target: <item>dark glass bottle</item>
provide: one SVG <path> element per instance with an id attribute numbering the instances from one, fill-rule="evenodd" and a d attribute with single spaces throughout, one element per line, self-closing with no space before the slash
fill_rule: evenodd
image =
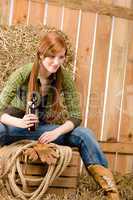
<path id="1" fill-rule="evenodd" d="M 36 114 L 36 98 L 33 92 L 32 99 L 32 100 L 28 102 L 28 114 Z M 35 131 L 36 129 L 36 125 L 37 125 L 35 122 L 33 126 L 28 128 L 29 131 Z"/>

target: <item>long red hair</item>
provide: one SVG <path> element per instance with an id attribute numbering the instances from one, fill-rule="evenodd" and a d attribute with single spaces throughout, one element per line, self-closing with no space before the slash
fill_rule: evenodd
<path id="1" fill-rule="evenodd" d="M 31 101 L 32 96 L 33 92 L 36 92 L 37 90 L 37 78 L 39 70 L 40 64 L 40 56 L 44 58 L 47 57 L 54 55 L 58 53 L 63 49 L 66 49 L 67 52 L 67 47 L 64 39 L 60 34 L 55 31 L 51 31 L 51 32 L 46 33 L 42 38 L 39 45 L 35 59 L 35 61 L 32 67 L 32 70 L 30 76 L 28 87 L 28 95 L 27 100 L 30 101 Z M 56 77 L 55 91 L 56 91 L 53 96 L 53 100 L 52 103 L 54 111 L 56 111 L 58 112 L 60 108 L 59 109 L 60 105 L 59 100 L 57 96 L 57 93 L 60 94 L 62 85 L 62 75 L 61 68 L 59 68 L 56 73 L 57 73 Z"/>

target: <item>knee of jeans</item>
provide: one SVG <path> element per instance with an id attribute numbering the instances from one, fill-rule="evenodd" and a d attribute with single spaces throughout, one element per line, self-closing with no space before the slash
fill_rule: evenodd
<path id="1" fill-rule="evenodd" d="M 73 134 L 74 134 L 82 139 L 82 140 L 87 141 L 91 141 L 95 143 L 96 142 L 97 143 L 95 136 L 91 130 L 87 128 L 82 127 L 78 127 L 74 129 Z"/>
<path id="2" fill-rule="evenodd" d="M 0 137 L 7 134 L 7 126 L 6 125 L 0 124 Z"/>

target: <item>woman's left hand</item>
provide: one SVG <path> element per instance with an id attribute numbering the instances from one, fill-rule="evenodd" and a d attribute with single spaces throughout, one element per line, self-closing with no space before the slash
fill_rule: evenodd
<path id="1" fill-rule="evenodd" d="M 57 139 L 60 135 L 60 133 L 57 133 L 53 131 L 47 131 L 45 132 L 40 136 L 38 140 L 40 144 L 41 143 L 46 144 L 51 142 Z"/>

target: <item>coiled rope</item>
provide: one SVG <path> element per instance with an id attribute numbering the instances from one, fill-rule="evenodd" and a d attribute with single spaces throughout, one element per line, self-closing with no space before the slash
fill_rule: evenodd
<path id="1" fill-rule="evenodd" d="M 24 177 L 23 173 L 22 172 L 21 161 L 21 157 L 24 156 L 23 153 L 27 148 L 32 147 L 37 143 L 36 141 L 26 140 L 21 140 L 10 145 L 0 148 L 0 157 L 5 159 L 1 159 L 2 171 L 3 169 L 2 174 L 0 177 L 1 181 L 2 181 L 2 185 L 5 185 L 4 189 L 6 190 L 5 193 L 8 194 L 8 199 L 12 199 L 17 198 L 15 199 L 30 200 L 40 200 L 46 191 L 49 185 L 51 185 L 56 176 L 57 177 L 60 176 L 66 167 L 69 163 L 72 157 L 72 150 L 70 147 L 54 144 L 55 148 L 59 155 L 59 157 L 55 165 L 49 165 L 46 174 L 42 177 L 38 179 L 34 178 L 28 178 Z M 39 187 L 32 192 L 28 191 L 28 181 L 40 182 Z M 18 176 L 16 176 L 16 172 L 17 172 L 19 176 L 19 180 L 21 181 L 22 187 L 21 189 L 17 184 L 18 178 Z"/>

